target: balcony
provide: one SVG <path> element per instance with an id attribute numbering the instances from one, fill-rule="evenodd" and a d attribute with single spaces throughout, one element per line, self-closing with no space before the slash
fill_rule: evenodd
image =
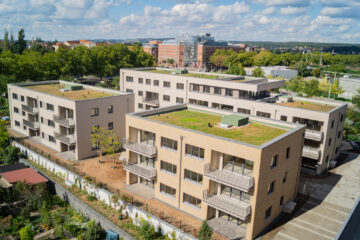
<path id="1" fill-rule="evenodd" d="M 314 140 L 317 141 L 322 141 L 323 136 L 323 132 L 311 130 L 306 129 L 305 134 L 305 138 L 308 139 Z"/>
<path id="2" fill-rule="evenodd" d="M 40 123 L 38 122 L 34 122 L 24 119 L 23 120 L 23 125 L 28 127 L 32 129 L 36 129 L 35 130 L 40 128 Z"/>
<path id="3" fill-rule="evenodd" d="M 232 199 L 217 195 L 211 195 L 206 191 L 208 190 L 204 190 L 203 193 L 203 202 L 212 207 L 239 218 L 246 221 L 247 217 L 251 214 L 251 208 L 250 204 L 239 200 Z"/>
<path id="4" fill-rule="evenodd" d="M 53 121 L 61 125 L 68 127 L 74 126 L 75 124 L 75 120 L 71 118 L 67 118 L 55 115 L 53 117 Z"/>
<path id="5" fill-rule="evenodd" d="M 156 169 L 152 167 L 147 166 L 136 163 L 129 163 L 125 161 L 124 164 L 123 168 L 128 171 L 144 178 L 148 180 L 151 180 L 155 178 L 157 174 Z"/>
<path id="6" fill-rule="evenodd" d="M 312 147 L 308 146 L 304 146 L 303 149 L 302 156 L 313 159 L 318 160 L 320 157 L 320 150 L 317 148 Z"/>
<path id="7" fill-rule="evenodd" d="M 70 135 L 60 134 L 56 132 L 54 134 L 56 139 L 68 145 L 72 145 L 76 143 L 76 140 L 74 135 Z"/>
<path id="8" fill-rule="evenodd" d="M 157 153 L 157 151 L 156 146 L 145 143 L 140 143 L 134 142 L 126 138 L 124 138 L 123 141 L 123 146 L 124 148 L 137 153 L 151 158 L 155 156 Z"/>
<path id="9" fill-rule="evenodd" d="M 254 186 L 254 178 L 249 176 L 239 174 L 224 170 L 216 169 L 211 169 L 209 164 L 206 164 L 204 170 L 204 175 L 212 180 L 231 187 L 247 192 Z"/>
<path id="10" fill-rule="evenodd" d="M 20 105 L 22 106 L 22 110 L 32 114 L 37 114 L 38 112 L 38 108 L 36 107 L 32 107 L 24 104 Z"/>
<path id="11" fill-rule="evenodd" d="M 154 99 L 143 97 L 142 99 L 142 103 L 156 107 L 159 107 L 159 101 L 158 99 Z"/>

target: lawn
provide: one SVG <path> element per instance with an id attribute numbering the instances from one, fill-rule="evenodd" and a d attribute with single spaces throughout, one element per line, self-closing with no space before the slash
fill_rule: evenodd
<path id="1" fill-rule="evenodd" d="M 150 119 L 156 120 L 164 122 L 186 128 L 203 132 L 210 134 L 240 141 L 255 145 L 260 145 L 288 131 L 287 130 L 266 125 L 254 122 L 251 122 L 245 126 L 228 129 L 218 127 L 218 124 L 221 120 L 221 116 L 207 113 L 190 110 L 183 110 L 157 115 L 149 116 Z M 207 126 L 209 122 L 213 126 L 211 127 Z"/>
<path id="2" fill-rule="evenodd" d="M 95 90 L 89 89 L 85 89 L 72 91 L 62 92 L 59 90 L 64 88 L 64 84 L 44 84 L 42 85 L 36 85 L 26 86 L 26 88 L 29 88 L 33 90 L 53 95 L 66 98 L 72 100 L 82 100 L 98 98 L 113 96 L 113 94 Z"/>
<path id="3" fill-rule="evenodd" d="M 192 73 L 188 73 L 186 74 L 177 74 L 175 75 L 182 76 L 194 77 L 201 78 L 212 79 L 223 78 L 218 75 L 212 74 Z M 157 73 L 164 74 L 173 75 L 171 70 L 161 70 L 155 69 L 157 70 L 147 70 L 147 72 Z"/>
<path id="4" fill-rule="evenodd" d="M 335 106 L 314 103 L 302 101 L 293 101 L 295 102 L 282 103 L 278 103 L 276 104 L 292 107 L 303 108 L 305 109 L 317 111 L 327 112 L 335 108 Z"/>

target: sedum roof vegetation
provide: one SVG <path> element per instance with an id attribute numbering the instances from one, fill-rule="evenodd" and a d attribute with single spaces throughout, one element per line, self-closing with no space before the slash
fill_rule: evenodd
<path id="1" fill-rule="evenodd" d="M 182 76 L 195 77 L 199 78 L 214 79 L 223 78 L 223 77 L 218 75 L 212 74 L 195 73 L 189 72 L 191 73 L 179 74 L 173 74 L 174 71 L 170 70 L 153 69 L 151 70 L 145 70 L 148 72 L 164 74 L 172 75 L 177 76 Z"/>
<path id="2" fill-rule="evenodd" d="M 302 108 L 310 110 L 325 112 L 327 112 L 335 108 L 335 106 L 324 104 L 310 102 L 302 101 L 295 101 L 291 102 L 277 103 L 277 104 L 291 107 Z"/>
<path id="3" fill-rule="evenodd" d="M 59 90 L 64 89 L 64 84 L 42 84 L 40 85 L 36 85 L 24 86 L 27 88 L 52 95 L 66 98 L 72 100 L 82 100 L 98 98 L 113 96 L 114 96 L 114 94 L 91 89 L 86 89 L 67 91 L 63 92 Z"/>
<path id="4" fill-rule="evenodd" d="M 281 128 L 267 125 L 252 121 L 245 125 L 244 126 L 228 128 L 228 129 L 219 127 L 219 123 L 221 122 L 222 116 L 214 114 L 196 111 L 187 109 L 188 110 L 182 110 L 166 113 L 148 116 L 149 119 L 151 119 L 182 127 L 203 132 L 217 136 L 223 137 L 259 146 L 275 138 L 287 132 L 289 130 Z"/>

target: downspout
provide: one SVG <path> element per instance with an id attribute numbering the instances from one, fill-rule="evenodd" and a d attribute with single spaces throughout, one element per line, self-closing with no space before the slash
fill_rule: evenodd
<path id="1" fill-rule="evenodd" d="M 179 172 L 178 189 L 178 208 L 180 208 L 180 204 L 181 192 L 181 183 L 182 173 L 181 175 L 182 171 L 182 157 L 183 141 L 183 136 L 180 136 L 180 155 Z"/>
<path id="2" fill-rule="evenodd" d="M 296 182 L 294 196 L 294 200 L 297 197 L 298 189 L 300 175 L 302 163 L 302 155 L 301 153 L 299 159 L 299 164 L 297 176 L 297 180 Z M 301 152 L 302 154 L 304 144 L 304 138 L 305 132 L 304 130 L 303 135 L 301 148 Z"/>

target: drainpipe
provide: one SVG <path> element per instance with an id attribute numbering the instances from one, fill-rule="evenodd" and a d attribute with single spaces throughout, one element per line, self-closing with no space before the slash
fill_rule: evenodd
<path id="1" fill-rule="evenodd" d="M 180 155 L 179 172 L 178 189 L 178 208 L 180 208 L 180 204 L 181 192 L 181 183 L 182 173 L 181 175 L 182 171 L 182 157 L 183 141 L 183 136 L 180 136 Z"/>
<path id="2" fill-rule="evenodd" d="M 300 153 L 299 162 L 298 168 L 297 179 L 295 189 L 294 196 L 294 200 L 297 197 L 298 189 L 300 175 L 302 163 L 302 154 L 301 155 Z M 303 134 L 303 139 L 301 147 L 301 153 L 302 153 L 304 144 L 304 137 L 305 131 Z"/>

